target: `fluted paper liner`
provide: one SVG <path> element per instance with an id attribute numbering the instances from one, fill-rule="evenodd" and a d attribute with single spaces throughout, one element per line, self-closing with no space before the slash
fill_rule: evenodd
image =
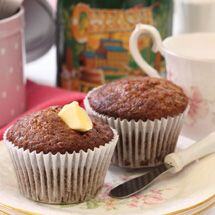
<path id="1" fill-rule="evenodd" d="M 173 117 L 162 118 L 159 120 L 149 120 L 145 121 L 141 120 L 137 121 L 133 120 L 127 121 L 129 120 L 106 116 L 95 111 L 90 105 L 88 98 L 91 92 L 99 88 L 96 88 L 90 91 L 84 101 L 84 104 L 87 112 L 100 118 L 105 122 L 109 124 L 112 128 L 116 129 L 119 135 L 119 139 L 112 159 L 112 163 L 121 167 L 136 168 L 153 167 L 159 165 L 163 162 L 165 156 L 175 150 L 176 145 L 182 126 L 185 111 L 177 116 Z"/>
<path id="2" fill-rule="evenodd" d="M 72 154 L 68 153 L 62 154 L 58 153 L 54 155 L 51 153 L 45 154 L 42 152 L 38 153 L 23 149 L 16 146 L 11 142 L 6 139 L 6 131 L 4 135 L 4 142 L 6 145 L 13 163 L 16 174 L 20 192 L 27 198 L 40 202 L 56 204 L 64 204 L 81 202 L 94 197 L 103 185 L 105 176 L 111 160 L 118 138 L 117 132 L 113 128 L 114 135 L 113 139 L 108 143 L 93 150 L 88 149 L 87 152 L 82 150 L 78 153 L 74 152 Z"/>

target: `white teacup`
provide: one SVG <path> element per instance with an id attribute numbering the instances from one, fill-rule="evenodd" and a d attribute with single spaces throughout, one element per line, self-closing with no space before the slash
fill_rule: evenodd
<path id="1" fill-rule="evenodd" d="M 157 52 L 159 51 L 165 58 L 166 62 L 167 78 L 182 87 L 189 98 L 189 109 L 183 130 L 184 135 L 197 140 L 205 136 L 215 129 L 215 34 L 211 33 L 202 33 L 186 34 L 167 38 L 162 42 L 159 32 L 153 26 L 138 24 L 130 37 L 130 51 L 134 59 L 137 63 L 149 76 L 160 77 L 159 73 L 142 58 L 138 49 L 138 39 L 140 35 L 147 34 L 151 36 L 153 41 L 153 51 Z"/>
<path id="2" fill-rule="evenodd" d="M 174 2 L 175 8 L 174 8 L 173 29 L 173 34 L 191 33 L 196 32 L 215 32 L 215 26 L 214 22 L 215 18 L 215 0 L 175 0 Z"/>

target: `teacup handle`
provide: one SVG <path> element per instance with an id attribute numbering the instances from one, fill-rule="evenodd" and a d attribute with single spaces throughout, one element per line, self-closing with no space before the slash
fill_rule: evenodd
<path id="1" fill-rule="evenodd" d="M 156 69 L 155 69 L 146 62 L 142 57 L 138 48 L 138 41 L 139 37 L 143 34 L 148 34 L 152 37 L 153 43 L 152 49 L 154 53 L 159 51 L 163 56 L 162 45 L 162 40 L 160 34 L 156 28 L 150 25 L 141 24 L 137 24 L 134 31 L 132 33 L 129 40 L 129 48 L 132 56 L 141 69 L 149 76 L 156 77 L 160 78 L 161 77 Z"/>

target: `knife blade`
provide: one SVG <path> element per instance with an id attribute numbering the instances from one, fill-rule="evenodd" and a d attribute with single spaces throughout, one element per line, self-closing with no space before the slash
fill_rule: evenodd
<path id="1" fill-rule="evenodd" d="M 112 189 L 109 193 L 110 196 L 116 198 L 126 198 L 131 196 L 145 189 L 151 185 L 157 178 L 166 173 L 169 172 L 174 174 L 180 171 L 186 166 L 194 161 L 199 159 L 205 156 L 210 154 L 215 153 L 215 131 L 208 136 L 202 140 L 181 151 L 173 153 L 170 154 L 165 157 L 164 162 L 165 163 L 160 166 L 156 167 L 145 174 L 125 182 Z"/>
<path id="2" fill-rule="evenodd" d="M 145 189 L 153 183 L 159 177 L 168 171 L 168 170 L 172 167 L 164 164 L 163 164 L 159 166 L 154 168 L 148 172 L 143 175 L 139 176 L 128 181 L 119 185 L 111 190 L 109 194 L 111 197 L 118 198 L 127 198 Z"/>

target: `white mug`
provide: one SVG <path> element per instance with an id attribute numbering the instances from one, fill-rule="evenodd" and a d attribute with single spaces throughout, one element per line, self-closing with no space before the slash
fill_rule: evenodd
<path id="1" fill-rule="evenodd" d="M 138 39 L 141 35 L 146 34 L 152 36 L 153 44 L 152 50 L 155 52 L 160 52 L 165 57 L 167 74 L 167 79 L 182 87 L 189 98 L 189 108 L 182 134 L 196 140 L 200 139 L 215 130 L 215 34 L 211 33 L 201 33 L 187 34 L 169 37 L 162 42 L 159 32 L 153 26 L 138 24 L 132 33 L 130 39 L 130 51 L 134 59 L 143 71 L 149 75 L 149 76 L 160 77 L 159 73 L 143 59 L 138 49 Z"/>

